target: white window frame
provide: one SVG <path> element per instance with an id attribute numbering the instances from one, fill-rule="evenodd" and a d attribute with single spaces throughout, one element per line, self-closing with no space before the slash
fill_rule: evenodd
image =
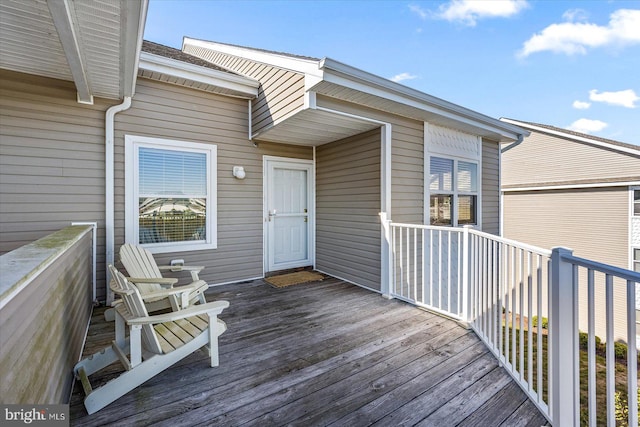
<path id="1" fill-rule="evenodd" d="M 206 229 L 206 240 L 191 242 L 173 242 L 146 244 L 142 245 L 152 253 L 167 253 L 216 249 L 217 245 L 217 145 L 185 141 L 130 135 L 125 135 L 125 242 L 139 245 L 139 225 L 138 218 L 139 180 L 138 169 L 140 148 L 153 148 L 183 152 L 192 152 L 205 153 L 207 160 L 207 190 Z"/>
<path id="2" fill-rule="evenodd" d="M 480 190 L 481 186 L 480 175 L 480 163 L 476 160 L 459 158 L 438 154 L 430 154 L 427 167 L 428 173 L 427 183 L 428 199 L 424 201 L 428 204 L 428 208 L 429 216 L 427 225 L 431 225 L 431 218 L 430 199 L 432 195 L 450 195 L 452 200 L 451 213 L 451 224 L 446 226 L 451 226 L 455 227 L 459 226 L 458 221 L 458 213 L 459 209 L 458 196 L 476 196 L 475 210 L 476 208 L 475 216 L 476 222 L 464 225 L 478 226 L 480 213 Z M 432 158 L 438 158 L 452 161 L 452 190 L 431 190 L 430 185 L 430 167 Z M 476 177 L 477 191 L 462 191 L 458 189 L 458 169 L 459 161 L 476 165 Z"/>
<path id="3" fill-rule="evenodd" d="M 640 215 L 636 215 L 635 212 L 635 204 L 634 195 L 635 191 L 640 191 L 640 186 L 634 186 L 630 187 L 630 208 L 631 208 L 630 212 L 630 216 L 633 217 L 640 217 Z"/>
<path id="4" fill-rule="evenodd" d="M 451 225 L 445 226 L 458 227 L 458 195 L 476 195 L 476 224 L 465 224 L 481 230 L 482 225 L 482 141 L 480 137 L 469 134 L 465 135 L 466 150 L 459 149 L 459 144 L 449 144 L 446 138 L 441 141 L 430 140 L 429 131 L 429 126 L 438 127 L 425 121 L 424 126 L 424 215 L 425 225 L 431 225 L 431 214 L 430 203 L 431 195 L 442 194 L 451 194 L 453 203 L 451 214 L 452 218 Z M 453 161 L 452 191 L 431 191 L 430 186 L 430 165 L 432 156 Z M 477 192 L 472 192 L 459 191 L 457 187 L 459 161 L 476 164 L 477 168 Z M 439 128 L 446 132 L 447 128 Z"/>

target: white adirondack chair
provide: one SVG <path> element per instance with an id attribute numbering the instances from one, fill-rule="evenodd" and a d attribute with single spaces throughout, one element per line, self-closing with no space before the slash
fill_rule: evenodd
<path id="1" fill-rule="evenodd" d="M 136 286 L 130 282 L 114 266 L 108 266 L 114 279 L 111 285 L 112 291 L 122 297 L 124 303 L 116 305 L 116 337 L 111 346 L 77 363 L 74 368 L 74 373 L 81 382 L 86 395 L 84 403 L 89 415 L 94 413 L 117 399 L 195 351 L 206 346 L 210 359 L 211 368 L 219 365 L 218 347 L 218 338 L 226 329 L 225 323 L 216 317 L 230 304 L 226 301 L 218 301 L 194 306 L 175 312 L 150 316 Z M 119 360 L 127 371 L 96 389 L 92 389 L 88 376 Z M 125 325 L 129 327 L 129 337 L 125 337 Z"/>
<path id="2" fill-rule="evenodd" d="M 190 271 L 193 283 L 178 288 L 189 286 L 191 290 L 188 299 L 189 303 L 207 303 L 203 293 L 208 289 L 208 284 L 199 278 L 198 274 L 205 267 L 179 266 L 158 266 L 152 254 L 143 247 L 130 244 L 123 244 L 120 249 L 120 259 L 130 276 L 129 280 L 134 283 L 144 298 L 148 311 L 152 312 L 171 307 L 174 311 L 185 307 L 176 296 L 163 296 L 159 294 L 153 294 L 174 286 L 178 280 L 174 278 L 163 278 L 160 271 Z"/>

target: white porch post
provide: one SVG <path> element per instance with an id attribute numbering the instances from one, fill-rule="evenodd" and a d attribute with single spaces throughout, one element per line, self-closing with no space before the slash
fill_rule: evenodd
<path id="1" fill-rule="evenodd" d="M 392 299 L 391 290 L 391 275 L 393 270 L 391 264 L 391 244 L 390 221 L 386 212 L 379 212 L 382 226 L 382 235 L 381 268 L 381 291 L 383 298 Z"/>
<path id="2" fill-rule="evenodd" d="M 550 334 L 551 370 L 551 414 L 554 426 L 575 426 L 579 425 L 578 382 L 578 364 L 577 320 L 578 311 L 577 304 L 577 290 L 573 278 L 573 265 L 562 258 L 572 255 L 572 250 L 556 246 L 552 250 L 551 261 L 551 273 L 549 314 Z"/>
<path id="3" fill-rule="evenodd" d="M 463 228 L 462 251 L 462 311 L 461 316 L 464 322 L 471 323 L 469 302 L 470 289 L 469 270 L 470 248 L 470 235 L 469 230 L 474 227 L 466 224 Z"/>

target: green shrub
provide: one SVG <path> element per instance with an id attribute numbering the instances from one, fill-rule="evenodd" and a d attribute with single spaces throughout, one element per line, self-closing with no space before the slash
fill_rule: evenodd
<path id="1" fill-rule="evenodd" d="M 548 320 L 546 317 L 542 317 L 542 320 L 541 325 L 542 329 L 548 329 Z M 538 325 L 538 316 L 534 316 L 532 319 L 532 325 L 535 327 L 539 326 Z"/>
<path id="2" fill-rule="evenodd" d="M 614 349 L 615 357 L 621 359 L 626 359 L 627 353 L 627 345 L 623 343 L 619 342 L 615 342 L 614 345 Z"/>
<path id="3" fill-rule="evenodd" d="M 614 396 L 615 408 L 615 417 L 617 422 L 617 426 L 628 427 L 628 400 L 624 394 L 620 392 L 615 392 Z M 637 393 L 638 412 L 640 412 L 640 389 L 638 388 Z"/>

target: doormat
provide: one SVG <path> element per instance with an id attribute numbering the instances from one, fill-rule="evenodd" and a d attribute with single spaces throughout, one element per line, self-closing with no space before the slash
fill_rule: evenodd
<path id="1" fill-rule="evenodd" d="M 323 275 L 314 272 L 306 271 L 296 272 L 268 277 L 263 280 L 267 281 L 270 284 L 278 288 L 290 286 L 304 283 L 323 280 Z"/>

